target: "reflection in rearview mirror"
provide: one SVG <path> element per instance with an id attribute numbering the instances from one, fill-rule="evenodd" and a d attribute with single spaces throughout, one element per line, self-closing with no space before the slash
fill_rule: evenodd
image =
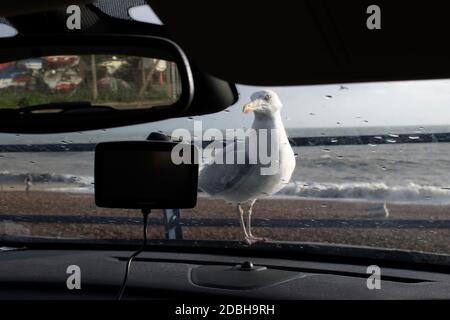
<path id="1" fill-rule="evenodd" d="M 18 108 L 52 103 L 89 101 L 93 105 L 104 105 L 119 109 L 126 109 L 149 108 L 155 106 L 165 106 L 172 105 L 180 98 L 182 87 L 177 67 L 174 62 L 158 59 L 121 55 L 57 55 L 0 63 L 0 108 Z"/>

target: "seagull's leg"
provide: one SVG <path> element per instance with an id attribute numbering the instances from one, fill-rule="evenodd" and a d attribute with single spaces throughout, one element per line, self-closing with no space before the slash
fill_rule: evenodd
<path id="1" fill-rule="evenodd" d="M 238 211 L 238 218 L 240 222 L 240 224 L 244 232 L 245 240 L 249 245 L 251 245 L 261 240 L 258 239 L 249 235 L 247 232 L 246 227 L 244 221 L 244 211 L 241 205 L 239 203 L 237 207 Z"/>
<path id="2" fill-rule="evenodd" d="M 254 241 L 258 242 L 259 241 L 265 241 L 268 239 L 253 236 L 252 232 L 251 231 L 251 218 L 253 206 L 256 201 L 257 200 L 252 200 L 249 207 L 248 214 L 247 226 L 249 238 Z"/>
<path id="3" fill-rule="evenodd" d="M 249 238 L 244 222 L 244 216 L 243 218 L 244 213 L 242 208 L 240 203 L 239 205 L 238 203 L 237 208 L 238 217 L 240 224 L 240 225 L 244 233 L 245 239 L 248 243 L 248 238 Z"/>
<path id="4" fill-rule="evenodd" d="M 256 200 L 252 200 L 249 204 L 248 215 L 247 225 L 248 233 L 250 237 L 253 237 L 251 230 L 251 221 L 252 209 L 254 204 Z"/>

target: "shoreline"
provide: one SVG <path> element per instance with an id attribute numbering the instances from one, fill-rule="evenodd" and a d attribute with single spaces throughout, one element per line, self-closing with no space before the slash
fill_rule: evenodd
<path id="1" fill-rule="evenodd" d="M 2 216 L 51 216 L 116 217 L 141 218 L 140 210 L 97 208 L 92 194 L 86 194 L 40 191 L 27 192 L 7 191 L 0 192 L 0 235 L 33 236 L 97 240 L 116 239 L 140 239 L 142 231 L 140 225 L 63 222 L 24 222 L 19 219 L 2 219 Z M 429 228 L 413 227 L 392 228 L 380 227 L 338 227 L 334 224 L 330 227 L 254 227 L 254 234 L 277 241 L 319 242 L 324 243 L 367 246 L 450 254 L 450 228 L 444 227 Z M 366 220 L 387 221 L 416 220 L 416 225 L 422 221 L 450 221 L 450 206 L 417 205 L 411 204 L 388 204 L 389 218 L 368 214 L 368 210 L 374 203 L 345 201 L 290 199 L 273 198 L 259 200 L 255 203 L 252 218 L 267 220 L 270 224 L 270 219 L 301 220 L 305 222 L 337 219 L 343 221 L 362 221 Z M 236 209 L 222 200 L 199 196 L 196 208 L 181 210 L 181 219 L 233 219 L 237 219 Z M 183 238 L 191 240 L 242 240 L 242 233 L 240 228 L 234 225 L 221 227 L 199 226 L 182 226 Z M 165 239 L 164 226 L 149 225 L 149 239 Z M 152 210 L 151 219 L 162 219 L 162 210 Z"/>
<path id="2" fill-rule="evenodd" d="M 262 202 L 268 199 L 272 200 L 295 201 L 307 201 L 330 202 L 340 202 L 352 204 L 356 203 L 371 204 L 383 204 L 385 203 L 390 206 L 407 206 L 411 205 L 418 206 L 423 206 L 450 207 L 450 203 L 440 202 L 434 202 L 431 200 L 426 200 L 408 201 L 404 200 L 400 201 L 384 200 L 357 198 L 331 198 L 309 197 L 304 197 L 293 195 L 276 194 L 268 198 L 261 198 Z M 54 182 L 52 183 L 34 183 L 31 187 L 30 192 L 43 192 L 63 194 L 73 194 L 94 195 L 94 187 L 83 184 L 75 184 Z M 10 183 L 6 184 L 0 184 L 0 192 L 25 192 L 25 185 L 22 183 Z M 209 199 L 220 200 L 217 198 L 209 196 L 199 190 L 198 199 Z"/>

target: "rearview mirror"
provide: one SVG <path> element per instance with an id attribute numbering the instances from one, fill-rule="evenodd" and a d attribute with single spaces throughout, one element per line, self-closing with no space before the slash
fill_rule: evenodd
<path id="1" fill-rule="evenodd" d="M 0 57 L 0 132 L 37 133 L 79 131 L 136 124 L 178 116 L 188 108 L 193 96 L 192 74 L 186 58 L 180 49 L 171 41 L 156 37 L 134 36 L 94 36 L 88 35 L 68 36 L 62 37 L 33 37 L 25 41 L 15 37 L 4 43 Z"/>

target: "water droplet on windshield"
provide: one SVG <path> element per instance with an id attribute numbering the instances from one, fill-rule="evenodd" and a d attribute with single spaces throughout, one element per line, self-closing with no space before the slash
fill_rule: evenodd
<path id="1" fill-rule="evenodd" d="M 387 139 L 386 142 L 391 143 L 395 143 L 398 141 L 391 139 Z"/>
<path id="2" fill-rule="evenodd" d="M 225 110 L 224 111 L 224 112 L 229 113 L 231 111 L 227 109 Z"/>
<path id="3" fill-rule="evenodd" d="M 324 148 L 326 149 L 322 149 L 323 152 L 328 152 L 326 153 L 330 152 L 330 149 Z"/>
<path id="4" fill-rule="evenodd" d="M 310 116 L 314 116 L 316 114 L 314 113 L 309 113 Z"/>
<path id="5" fill-rule="evenodd" d="M 325 95 L 325 98 L 328 99 L 332 99 L 333 98 L 332 95 Z"/>
<path id="6" fill-rule="evenodd" d="M 421 138 L 418 136 L 409 136 L 408 138 L 411 140 L 418 140 Z"/>

